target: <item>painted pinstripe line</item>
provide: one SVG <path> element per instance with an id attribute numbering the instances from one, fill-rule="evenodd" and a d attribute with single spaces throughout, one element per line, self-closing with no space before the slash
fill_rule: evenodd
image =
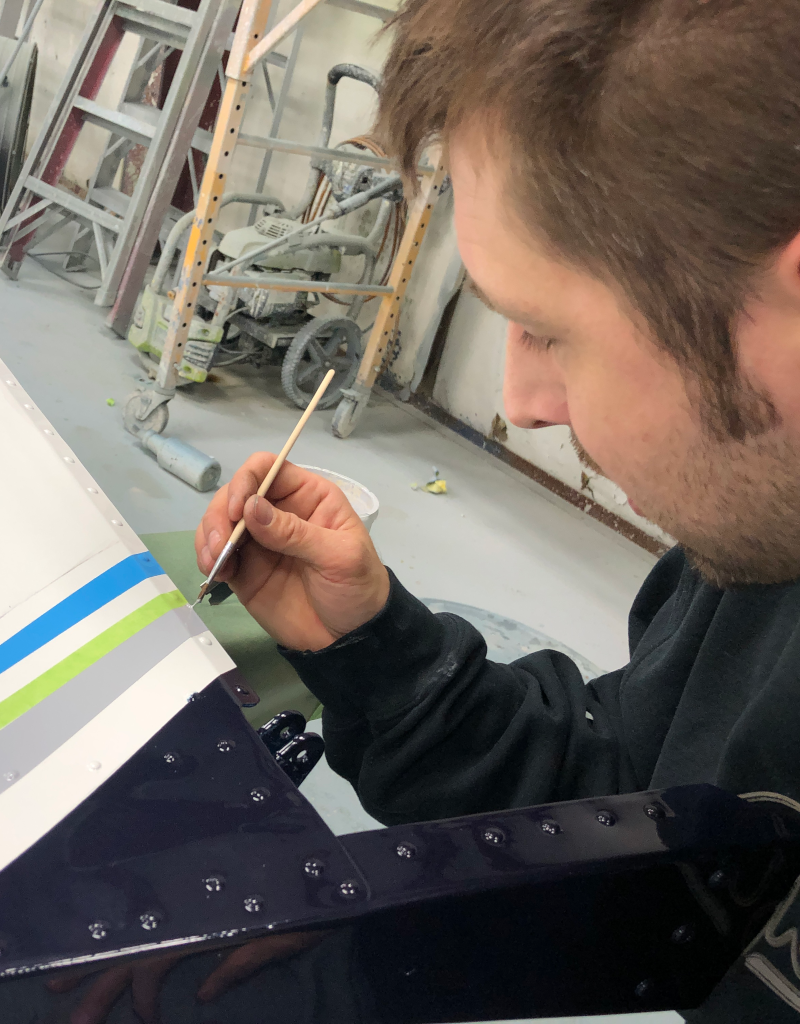
<path id="1" fill-rule="evenodd" d="M 0 792 L 12 785 L 43 761 L 138 680 L 143 675 L 179 647 L 186 639 L 204 633 L 206 628 L 196 613 L 185 605 L 163 615 L 132 636 L 0 731 Z"/>
<path id="2" fill-rule="evenodd" d="M 233 662 L 210 634 L 205 633 L 208 644 L 201 644 L 201 638 L 189 639 L 147 673 L 27 775 L 0 795 L 0 870 L 22 853 L 96 790 L 108 777 L 144 745 L 185 705 L 187 698 L 233 667 Z"/>
<path id="3" fill-rule="evenodd" d="M 82 587 L 29 624 L 0 645 L 0 672 L 4 671 L 117 596 L 144 579 L 163 574 L 163 570 L 149 552 L 129 556 Z"/>
<path id="4" fill-rule="evenodd" d="M 83 560 L 35 593 L 17 602 L 12 591 L 8 596 L 12 604 L 0 617 L 0 643 L 5 642 L 34 620 L 47 612 L 62 600 L 68 597 L 78 589 L 133 553 L 143 553 L 145 548 L 131 548 L 121 540 L 113 543 Z"/>
<path id="5" fill-rule="evenodd" d="M 155 597 L 61 661 L 38 677 L 19 689 L 0 703 L 0 730 L 108 653 L 150 623 L 171 609 L 186 605 L 186 600 L 176 589 L 170 593 Z"/>
<path id="6" fill-rule="evenodd" d="M 120 621 L 130 613 L 135 611 L 156 596 L 174 591 L 176 586 L 165 574 L 144 580 L 106 604 L 35 651 L 0 675 L 0 702 L 92 640 L 109 627 Z"/>

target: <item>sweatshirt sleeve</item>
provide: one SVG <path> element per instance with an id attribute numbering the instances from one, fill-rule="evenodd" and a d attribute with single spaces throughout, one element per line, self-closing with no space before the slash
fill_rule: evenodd
<path id="1" fill-rule="evenodd" d="M 372 620 L 320 652 L 281 651 L 322 704 L 327 757 L 332 769 L 350 781 L 367 811 L 386 825 L 434 819 L 623 791 L 635 787 L 621 732 L 618 694 L 622 671 L 608 674 L 586 686 L 577 667 L 566 655 L 551 651 L 536 652 L 507 666 L 490 662 L 482 635 L 458 615 L 432 613 L 391 575 L 391 591 L 386 607 Z"/>

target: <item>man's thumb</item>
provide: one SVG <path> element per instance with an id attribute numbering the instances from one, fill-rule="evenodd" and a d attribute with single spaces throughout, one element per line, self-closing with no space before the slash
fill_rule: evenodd
<path id="1" fill-rule="evenodd" d="M 278 509 L 264 498 L 254 495 L 247 502 L 244 509 L 245 523 L 250 534 L 260 545 L 274 552 L 299 558 L 310 563 L 317 564 L 324 559 L 320 557 L 324 552 L 324 539 L 320 527 L 312 525 L 292 513 Z"/>

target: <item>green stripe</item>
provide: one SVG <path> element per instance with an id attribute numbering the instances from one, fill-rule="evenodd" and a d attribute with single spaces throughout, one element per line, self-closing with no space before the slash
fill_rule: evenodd
<path id="1" fill-rule="evenodd" d="M 127 616 L 4 700 L 0 702 L 0 729 L 26 712 L 138 632 L 170 610 L 183 606 L 186 602 L 182 594 L 177 590 L 158 596 Z"/>

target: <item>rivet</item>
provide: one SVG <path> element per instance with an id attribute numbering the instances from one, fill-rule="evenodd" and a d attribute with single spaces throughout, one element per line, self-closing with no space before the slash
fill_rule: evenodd
<path id="1" fill-rule="evenodd" d="M 265 901 L 262 896 L 256 895 L 245 897 L 244 902 L 244 906 L 245 910 L 251 913 L 258 913 L 263 910 Z"/>
<path id="2" fill-rule="evenodd" d="M 161 915 L 156 912 L 147 912 L 139 915 L 139 921 L 143 929 L 149 931 L 155 930 L 159 925 L 161 921 Z"/>
<path id="3" fill-rule="evenodd" d="M 112 525 L 114 525 L 118 527 L 122 527 L 124 525 L 122 521 L 116 519 L 112 519 L 111 521 Z"/>
<path id="4" fill-rule="evenodd" d="M 44 429 L 44 433 L 49 436 L 54 436 L 54 431 L 53 431 L 49 429 Z"/>
<path id="5" fill-rule="evenodd" d="M 256 803 L 264 803 L 270 796 L 270 792 L 268 788 L 261 786 L 252 789 L 250 793 L 251 800 Z"/>
<path id="6" fill-rule="evenodd" d="M 195 702 L 199 700 L 199 694 L 195 692 L 188 695 L 186 699 L 186 703 L 191 703 Z"/>
<path id="7" fill-rule="evenodd" d="M 651 995 L 655 986 L 652 979 L 644 979 L 636 985 L 635 990 L 636 996 L 641 999 L 645 998 Z"/>
<path id="8" fill-rule="evenodd" d="M 665 810 L 658 804 L 649 804 L 644 807 L 644 813 L 653 820 L 659 820 L 665 818 Z"/>
<path id="9" fill-rule="evenodd" d="M 11 770 L 3 773 L 3 780 L 8 783 L 11 783 L 15 781 L 19 778 L 19 772 L 15 770 Z"/>
<path id="10" fill-rule="evenodd" d="M 406 842 L 401 842 L 396 847 L 395 851 L 398 857 L 405 859 L 413 859 L 417 854 L 417 849 L 413 844 Z"/>
<path id="11" fill-rule="evenodd" d="M 339 884 L 338 889 L 341 896 L 347 899 L 352 899 L 357 897 L 360 892 L 360 888 L 358 884 L 355 880 L 345 880 Z"/>
<path id="12" fill-rule="evenodd" d="M 88 493 L 94 494 L 98 494 L 98 490 L 97 489 L 92 487 L 88 487 L 87 489 Z"/>
<path id="13" fill-rule="evenodd" d="M 209 638 L 204 636 L 199 636 L 199 642 L 204 645 L 211 646 L 213 642 Z"/>
<path id="14" fill-rule="evenodd" d="M 223 877 L 219 876 L 209 876 L 202 881 L 206 889 L 210 892 L 219 892 L 223 890 L 225 886 L 225 881 Z"/>
<path id="15" fill-rule="evenodd" d="M 174 766 L 180 763 L 181 759 L 180 755 L 176 752 L 169 751 L 171 752 L 166 752 L 163 756 L 163 760 L 167 765 Z"/>
<path id="16" fill-rule="evenodd" d="M 696 930 L 693 924 L 683 924 L 675 928 L 671 936 L 671 942 L 675 944 L 686 944 L 690 942 L 694 939 Z"/>
<path id="17" fill-rule="evenodd" d="M 607 827 L 611 827 L 615 825 L 617 821 L 616 817 L 611 811 L 602 810 L 596 814 L 596 821 L 602 825 Z"/>
<path id="18" fill-rule="evenodd" d="M 99 771 L 102 767 L 101 762 L 95 760 L 88 762 L 86 766 L 88 770 L 93 771 Z"/>
<path id="19" fill-rule="evenodd" d="M 98 920 L 91 923 L 88 927 L 89 933 L 92 938 L 99 941 L 107 937 L 108 933 L 110 927 L 107 922 Z"/>
<path id="20" fill-rule="evenodd" d="M 34 410 L 34 406 L 33 405 L 29 403 L 25 403 L 23 407 L 29 410 Z"/>
<path id="21" fill-rule="evenodd" d="M 709 887 L 713 889 L 718 889 L 722 888 L 726 885 L 727 881 L 726 873 L 722 870 L 718 869 L 711 874 L 708 880 Z"/>
<path id="22" fill-rule="evenodd" d="M 504 844 L 506 840 L 506 834 L 502 829 L 493 826 L 484 829 L 481 834 L 481 837 L 487 844 L 499 846 Z"/>
<path id="23" fill-rule="evenodd" d="M 12 380 L 7 380 L 6 383 L 7 385 L 12 386 L 16 386 L 16 382 Z"/>
<path id="24" fill-rule="evenodd" d="M 75 464 L 75 460 L 68 456 L 64 457 L 64 461 L 69 464 Z"/>
<path id="25" fill-rule="evenodd" d="M 236 747 L 235 741 L 226 739 L 221 739 L 217 744 L 217 748 L 220 752 L 225 753 L 232 751 Z"/>
<path id="26" fill-rule="evenodd" d="M 311 877 L 318 878 L 324 874 L 326 866 L 324 862 L 317 858 L 310 858 L 305 861 L 303 868 L 304 873 Z"/>
<path id="27" fill-rule="evenodd" d="M 559 835 L 562 831 L 561 826 L 555 821 L 551 819 L 545 819 L 540 822 L 540 829 L 547 834 L 552 835 Z"/>
<path id="28" fill-rule="evenodd" d="M 237 685 L 235 688 L 235 692 L 239 695 L 246 695 L 250 692 L 242 686 Z"/>

